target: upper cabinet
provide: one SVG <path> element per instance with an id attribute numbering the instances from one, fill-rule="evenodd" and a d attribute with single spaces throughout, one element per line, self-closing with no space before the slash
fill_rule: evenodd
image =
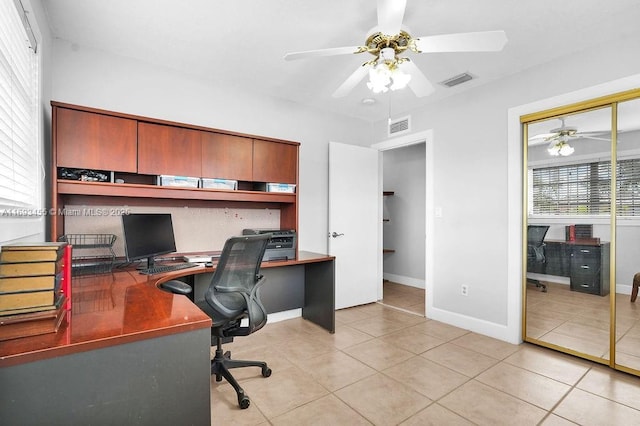
<path id="1" fill-rule="evenodd" d="M 252 157 L 253 153 L 253 140 L 250 138 L 226 134 L 210 132 L 202 132 L 202 157 L 201 161 L 202 173 L 201 177 L 208 178 L 214 178 L 229 179 L 241 181 L 253 181 L 253 161 Z"/>
<path id="2" fill-rule="evenodd" d="M 62 167 L 130 172 L 136 172 L 137 152 L 136 153 L 137 125 L 136 120 L 64 108 L 56 108 L 54 113 L 57 166 Z"/>
<path id="3" fill-rule="evenodd" d="M 253 150 L 253 181 L 260 182 L 286 183 L 293 184 L 297 183 L 298 146 L 293 144 L 281 143 L 254 139 Z"/>
<path id="4" fill-rule="evenodd" d="M 53 110 L 52 143 L 52 167 L 54 171 L 51 207 L 57 210 L 69 203 L 88 205 L 114 204 L 118 198 L 123 205 L 186 205 L 218 207 L 230 205 L 241 205 L 245 208 L 260 208 L 279 209 L 281 229 L 298 229 L 297 187 L 299 143 L 255 136 L 199 126 L 55 102 L 51 102 Z M 237 181 L 237 189 L 233 190 L 227 187 L 202 187 L 200 178 L 216 178 Z M 51 238 L 55 239 L 64 233 L 64 216 L 54 215 L 51 222 Z M 60 173 L 60 168 L 68 168 L 99 171 L 97 179 L 90 173 Z M 160 181 L 161 174 L 193 178 Z M 292 184 L 284 190 L 280 185 L 271 186 L 264 183 Z"/>
<path id="5" fill-rule="evenodd" d="M 201 135 L 202 131 L 172 126 L 139 122 L 138 127 L 138 173 L 154 175 L 172 175 L 201 177 Z"/>

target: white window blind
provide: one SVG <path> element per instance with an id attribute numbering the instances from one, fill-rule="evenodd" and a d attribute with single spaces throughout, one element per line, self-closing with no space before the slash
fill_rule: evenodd
<path id="1" fill-rule="evenodd" d="M 0 208 L 32 208 L 39 207 L 40 199 L 39 173 L 40 155 L 38 139 L 38 107 L 39 103 L 38 88 L 38 66 L 37 47 L 20 2 L 4 0 L 0 2 Z"/>
<path id="2" fill-rule="evenodd" d="M 611 182 L 611 163 L 607 161 L 539 168 L 534 168 L 532 172 L 533 215 L 556 215 L 561 216 L 590 215 L 594 216 L 610 214 L 611 194 L 610 188 Z M 640 216 L 640 159 L 630 159 L 617 161 L 617 216 L 627 216 L 636 217 Z"/>

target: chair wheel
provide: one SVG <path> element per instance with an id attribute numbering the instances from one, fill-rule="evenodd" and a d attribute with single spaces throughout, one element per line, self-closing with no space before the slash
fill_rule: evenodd
<path id="1" fill-rule="evenodd" d="M 240 408 L 243 409 L 247 409 L 250 405 L 250 401 L 249 397 L 245 396 L 239 396 L 238 399 L 238 403 Z"/>
<path id="2" fill-rule="evenodd" d="M 262 376 L 266 378 L 266 377 L 270 377 L 272 371 L 268 366 L 267 368 L 266 366 L 262 368 Z"/>

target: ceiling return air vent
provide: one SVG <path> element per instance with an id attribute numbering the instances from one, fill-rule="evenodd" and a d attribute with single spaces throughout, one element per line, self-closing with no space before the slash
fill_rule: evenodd
<path id="1" fill-rule="evenodd" d="M 395 120 L 389 119 L 388 128 L 388 137 L 396 136 L 407 133 L 411 131 L 411 124 L 410 115 L 405 117 L 396 119 Z"/>
<path id="2" fill-rule="evenodd" d="M 460 74 L 443 81 L 439 83 L 447 87 L 453 87 L 455 86 L 471 80 L 474 78 L 472 75 L 465 72 L 465 73 Z"/>

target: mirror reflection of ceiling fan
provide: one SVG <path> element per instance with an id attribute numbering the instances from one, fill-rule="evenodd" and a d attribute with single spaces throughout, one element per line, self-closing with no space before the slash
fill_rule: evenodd
<path id="1" fill-rule="evenodd" d="M 559 117 L 561 122 L 561 126 L 555 129 L 551 129 L 549 133 L 538 134 L 529 138 L 529 146 L 539 145 L 545 143 L 549 143 L 548 150 L 549 154 L 556 156 L 566 156 L 574 153 L 574 148 L 569 145 L 569 141 L 577 139 L 584 139 L 601 140 L 609 142 L 611 139 L 600 137 L 610 132 L 603 131 L 597 132 L 578 132 L 578 128 L 565 125 L 565 117 Z"/>
<path id="2" fill-rule="evenodd" d="M 427 96 L 434 91 L 434 87 L 409 57 L 400 57 L 409 50 L 415 53 L 452 52 L 489 52 L 502 50 L 507 41 L 504 31 L 492 31 L 413 37 L 401 28 L 407 0 L 377 0 L 378 26 L 371 30 L 364 45 L 313 50 L 285 54 L 285 60 L 293 60 L 307 58 L 351 54 L 368 53 L 374 56 L 372 60 L 365 62 L 352 73 L 332 95 L 337 98 L 345 96 L 369 73 L 368 87 L 376 94 L 403 88 L 408 85 L 417 97 Z"/>

